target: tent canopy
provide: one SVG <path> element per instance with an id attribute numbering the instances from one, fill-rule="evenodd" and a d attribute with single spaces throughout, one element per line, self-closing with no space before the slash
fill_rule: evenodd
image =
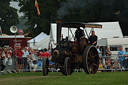
<path id="1" fill-rule="evenodd" d="M 43 32 L 42 31 L 39 35 L 32 39 L 28 41 L 30 43 L 34 42 L 34 38 L 35 39 L 35 43 L 37 43 L 46 38 L 47 37 L 49 36 L 47 35 Z"/>

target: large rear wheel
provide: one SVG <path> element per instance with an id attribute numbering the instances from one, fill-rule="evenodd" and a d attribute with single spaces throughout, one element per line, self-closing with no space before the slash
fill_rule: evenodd
<path id="1" fill-rule="evenodd" d="M 49 70 L 48 69 L 49 63 L 49 59 L 45 57 L 44 57 L 42 66 L 43 74 L 44 76 L 48 75 Z"/>
<path id="2" fill-rule="evenodd" d="M 90 45 L 86 47 L 83 53 L 83 67 L 84 71 L 88 74 L 95 74 L 97 72 L 99 65 L 99 56 L 96 48 L 94 47 L 96 46 Z"/>

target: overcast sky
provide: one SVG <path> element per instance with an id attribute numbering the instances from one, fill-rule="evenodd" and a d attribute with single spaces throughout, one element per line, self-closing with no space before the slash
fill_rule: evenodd
<path id="1" fill-rule="evenodd" d="M 11 6 L 19 10 L 21 8 L 18 6 L 18 2 L 10 2 L 10 6 Z M 23 13 L 19 13 L 18 11 L 19 18 L 21 16 L 23 16 Z"/>

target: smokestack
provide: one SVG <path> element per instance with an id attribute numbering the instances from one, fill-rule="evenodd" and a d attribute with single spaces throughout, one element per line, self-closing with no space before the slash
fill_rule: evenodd
<path id="1" fill-rule="evenodd" d="M 61 37 L 61 32 L 62 20 L 58 19 L 57 21 L 56 19 L 57 27 L 57 46 L 59 44 Z"/>

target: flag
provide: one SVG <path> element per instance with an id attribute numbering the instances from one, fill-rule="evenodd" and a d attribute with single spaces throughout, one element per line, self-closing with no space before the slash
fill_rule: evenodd
<path id="1" fill-rule="evenodd" d="M 0 25 L 0 35 L 2 35 L 2 30 Z"/>
<path id="2" fill-rule="evenodd" d="M 37 0 L 35 0 L 35 6 L 37 9 L 37 14 L 40 15 L 40 12 Z"/>

